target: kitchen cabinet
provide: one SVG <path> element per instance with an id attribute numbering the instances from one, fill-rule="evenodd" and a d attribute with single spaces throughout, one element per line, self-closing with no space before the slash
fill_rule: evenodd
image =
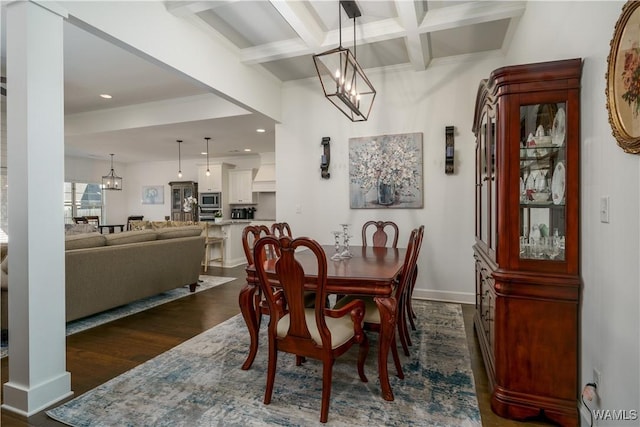
<path id="1" fill-rule="evenodd" d="M 197 201 L 198 193 L 198 183 L 191 181 L 172 181 L 174 182 L 169 182 L 171 198 L 171 220 L 176 221 L 198 221 L 197 214 L 198 213 L 193 210 L 186 212 L 184 210 L 184 202 L 187 197 L 194 197 Z"/>
<path id="2" fill-rule="evenodd" d="M 481 81 L 477 95 L 473 129 L 476 136 L 475 188 L 476 192 L 474 262 L 475 266 L 476 308 L 474 322 L 491 387 L 491 408 L 500 416 L 522 420 L 542 414 L 562 426 L 577 426 L 579 422 L 576 402 L 580 393 L 578 381 L 578 341 L 581 283 L 579 263 L 579 215 L 580 85 L 582 62 L 580 58 L 542 63 L 504 67 L 494 71 L 487 80 Z"/>
<path id="3" fill-rule="evenodd" d="M 198 184 L 200 192 L 218 192 L 225 193 L 227 190 L 227 178 L 228 170 L 233 166 L 225 163 L 218 164 L 209 164 L 210 176 L 206 175 L 207 166 L 200 166 L 198 169 Z"/>
<path id="4" fill-rule="evenodd" d="M 228 200 L 230 204 L 251 204 L 255 203 L 254 194 L 252 188 L 254 173 L 254 169 L 249 169 L 245 170 L 229 170 L 229 183 Z"/>

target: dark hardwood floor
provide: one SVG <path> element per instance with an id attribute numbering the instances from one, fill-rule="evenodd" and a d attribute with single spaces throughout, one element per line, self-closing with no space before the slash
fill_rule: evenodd
<path id="1" fill-rule="evenodd" d="M 238 279 L 223 285 L 185 297 L 128 317 L 67 337 L 67 369 L 71 374 L 71 385 L 76 397 L 200 333 L 239 313 L 238 294 L 244 283 L 244 266 L 231 269 L 209 268 L 208 275 L 234 277 Z M 550 425 L 542 422 L 519 422 L 503 419 L 492 413 L 489 404 L 488 380 L 485 372 L 477 339 L 473 330 L 473 317 L 474 307 L 464 305 L 463 312 L 483 427 Z M 7 427 L 42 426 L 62 426 L 58 422 L 51 420 L 43 413 L 36 414 L 27 420 L 2 410 L 0 425 Z M 2 384 L 8 380 L 8 358 L 3 358 L 0 363 Z"/>

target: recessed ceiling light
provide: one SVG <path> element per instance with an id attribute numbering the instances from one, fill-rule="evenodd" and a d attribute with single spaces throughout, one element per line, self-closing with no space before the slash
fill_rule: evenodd
<path id="1" fill-rule="evenodd" d="M 102 98 L 107 99 L 111 99 L 112 97 L 111 95 L 107 94 L 100 94 L 99 96 Z"/>
<path id="2" fill-rule="evenodd" d="M 246 152 L 248 152 L 253 151 L 249 148 L 245 148 L 244 151 Z"/>
<path id="3" fill-rule="evenodd" d="M 207 155 L 207 152 L 201 152 L 201 155 Z"/>
<path id="4" fill-rule="evenodd" d="M 266 130 L 262 128 L 258 128 L 257 130 L 256 128 L 256 132 L 261 133 L 265 133 L 266 131 Z"/>

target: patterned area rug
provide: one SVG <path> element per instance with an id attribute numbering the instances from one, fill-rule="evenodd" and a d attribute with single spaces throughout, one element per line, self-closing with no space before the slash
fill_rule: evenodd
<path id="1" fill-rule="evenodd" d="M 148 309 L 186 296 L 191 294 L 188 287 L 178 288 L 136 301 L 130 304 L 122 306 L 91 316 L 66 323 L 66 335 L 71 335 L 100 325 L 114 320 L 140 312 Z M 222 277 L 201 275 L 199 279 L 203 282 L 196 288 L 196 292 L 200 292 L 229 282 L 236 279 L 232 277 Z M 8 341 L 6 331 L 3 332 L 0 342 L 0 358 L 6 357 L 8 353 Z"/>
<path id="2" fill-rule="evenodd" d="M 240 369 L 248 350 L 248 334 L 241 316 L 237 315 L 225 322 L 47 413 L 51 418 L 72 426 L 260 426 L 267 425 L 290 426 L 319 426 L 322 364 L 309 358 L 302 366 L 295 366 L 294 356 L 282 353 L 279 357 L 272 403 L 263 405 L 266 376 L 266 321 L 262 322 L 260 349 L 251 369 L 245 372 Z M 328 426 L 481 426 L 480 418 L 460 305 L 417 300 L 413 305 L 418 315 L 418 331 L 412 332 L 411 357 L 401 356 L 406 379 L 390 378 L 395 397 L 393 402 L 382 400 L 377 373 L 377 333 L 368 333 L 371 347 L 365 368 L 369 383 L 361 383 L 356 370 L 357 345 L 335 362 Z M 390 356 L 389 366 L 390 376 L 396 373 Z"/>

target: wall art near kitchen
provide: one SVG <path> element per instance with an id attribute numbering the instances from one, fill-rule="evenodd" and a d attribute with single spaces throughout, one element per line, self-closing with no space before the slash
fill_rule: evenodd
<path id="1" fill-rule="evenodd" d="M 387 208 L 423 208 L 423 170 L 422 133 L 409 133 L 407 134 L 384 135 L 369 137 L 349 138 L 349 145 L 350 207 L 374 209 Z"/>
<path id="2" fill-rule="evenodd" d="M 611 49 L 609 54 L 608 61 L 606 94 L 609 119 L 613 134 L 619 146 L 626 152 L 640 155 L 640 2 L 630 1 L 624 5 L 621 15 L 616 24 L 613 38 L 610 44 Z"/>
<path id="3" fill-rule="evenodd" d="M 142 186 L 142 204 L 164 204 L 164 189 L 162 185 L 155 186 Z"/>

